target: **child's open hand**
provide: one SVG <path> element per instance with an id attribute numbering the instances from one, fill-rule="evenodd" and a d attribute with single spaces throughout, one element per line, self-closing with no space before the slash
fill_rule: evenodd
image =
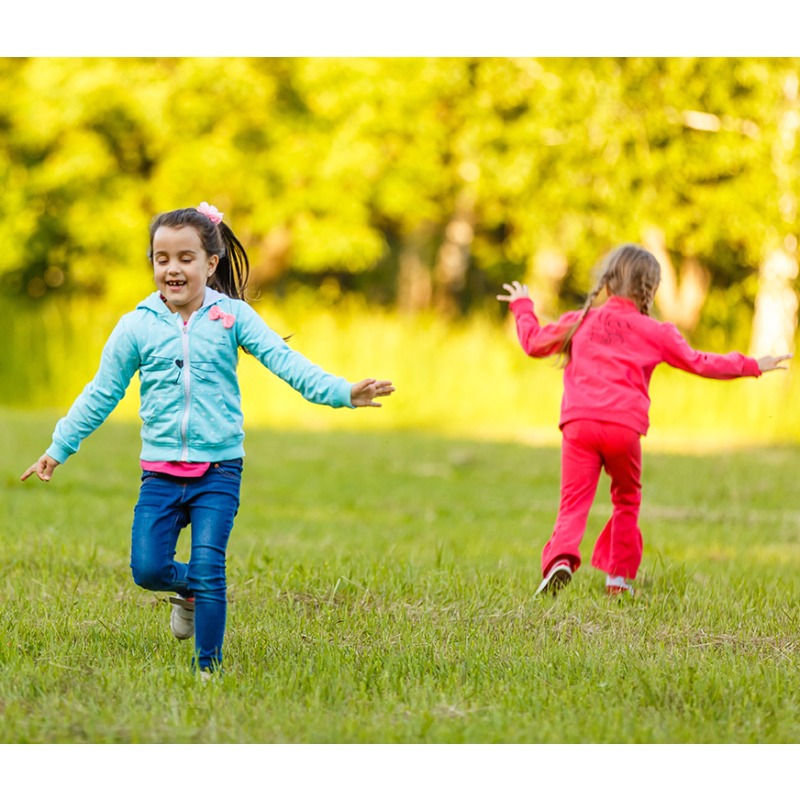
<path id="1" fill-rule="evenodd" d="M 21 477 L 23 482 L 35 472 L 41 481 L 49 481 L 55 468 L 61 463 L 52 458 L 45 453 L 40 457 L 38 461 L 29 467 Z"/>
<path id="2" fill-rule="evenodd" d="M 780 365 L 780 362 L 793 358 L 793 353 L 776 357 L 769 355 L 757 359 L 758 366 L 762 373 L 775 370 L 787 370 L 789 365 Z"/>
<path id="3" fill-rule="evenodd" d="M 505 301 L 510 303 L 516 300 L 529 297 L 529 289 L 527 285 L 520 284 L 518 281 L 513 281 L 512 284 L 504 284 L 503 288 L 507 290 L 509 294 L 507 295 L 498 295 L 497 299 L 501 301 Z"/>
<path id="4" fill-rule="evenodd" d="M 351 401 L 355 407 L 361 407 L 369 406 L 374 407 L 381 407 L 380 403 L 373 402 L 373 398 L 387 396 L 394 392 L 395 390 L 390 381 L 378 381 L 374 379 L 367 379 L 353 385 L 351 389 Z"/>

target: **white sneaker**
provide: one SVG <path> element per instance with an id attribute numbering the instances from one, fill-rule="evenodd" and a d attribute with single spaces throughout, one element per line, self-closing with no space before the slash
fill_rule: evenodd
<path id="1" fill-rule="evenodd" d="M 570 564 L 566 559 L 555 562 L 539 586 L 534 596 L 538 596 L 544 593 L 548 593 L 554 596 L 565 586 L 570 582 L 573 574 Z"/>
<path id="2" fill-rule="evenodd" d="M 606 593 L 609 595 L 620 595 L 627 594 L 632 597 L 635 595 L 633 586 L 622 576 L 613 576 L 609 574 L 606 579 Z"/>
<path id="3" fill-rule="evenodd" d="M 195 629 L 195 607 L 193 598 L 186 598 L 180 595 L 168 598 L 171 605 L 170 626 L 171 631 L 176 638 L 181 640 L 193 638 Z"/>

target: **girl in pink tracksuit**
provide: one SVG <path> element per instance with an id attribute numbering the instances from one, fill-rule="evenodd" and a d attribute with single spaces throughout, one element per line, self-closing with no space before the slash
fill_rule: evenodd
<path id="1" fill-rule="evenodd" d="M 591 564 L 607 573 L 607 593 L 633 593 L 629 580 L 635 579 L 642 557 L 642 539 L 638 519 L 641 496 L 641 438 L 649 428 L 649 382 L 654 369 L 661 362 L 704 377 L 724 380 L 747 376 L 754 377 L 775 369 L 790 356 L 750 358 L 736 352 L 722 355 L 692 350 L 673 324 L 656 322 L 649 314 L 660 279 L 660 267 L 653 254 L 638 246 L 626 243 L 606 258 L 598 283 L 581 310 L 564 314 L 556 323 L 540 326 L 526 287 L 514 282 L 503 286 L 508 292 L 497 299 L 509 302 L 516 321 L 519 342 L 530 357 L 563 356 L 564 388 L 559 426 L 563 434 L 560 507 L 553 535 L 544 549 L 542 560 L 543 580 L 536 593 L 555 593 L 568 583 L 581 562 L 579 549 L 602 467 L 610 475 L 613 513 L 596 543 Z M 609 301 L 594 310 L 591 305 L 604 288 Z"/>

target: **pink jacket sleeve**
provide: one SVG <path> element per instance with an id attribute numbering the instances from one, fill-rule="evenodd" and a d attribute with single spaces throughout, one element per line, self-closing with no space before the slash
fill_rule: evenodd
<path id="1" fill-rule="evenodd" d="M 762 374 L 756 360 L 734 351 L 724 355 L 693 350 L 672 323 L 666 323 L 661 326 L 662 360 L 672 366 L 690 373 L 709 378 L 727 380 L 742 377 L 758 377 Z"/>
<path id="2" fill-rule="evenodd" d="M 528 298 L 522 298 L 510 303 L 510 309 L 515 317 L 518 337 L 521 345 L 527 355 L 540 358 L 549 356 L 557 353 L 572 324 L 578 320 L 581 312 L 569 312 L 561 317 L 558 321 L 542 327 L 535 314 L 532 301 Z"/>

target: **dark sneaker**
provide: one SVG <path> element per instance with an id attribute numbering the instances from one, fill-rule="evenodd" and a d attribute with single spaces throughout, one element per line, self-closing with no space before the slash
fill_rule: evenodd
<path id="1" fill-rule="evenodd" d="M 551 568 L 537 589 L 535 596 L 547 593 L 554 596 L 565 586 L 571 581 L 573 572 L 568 560 L 558 560 Z"/>

